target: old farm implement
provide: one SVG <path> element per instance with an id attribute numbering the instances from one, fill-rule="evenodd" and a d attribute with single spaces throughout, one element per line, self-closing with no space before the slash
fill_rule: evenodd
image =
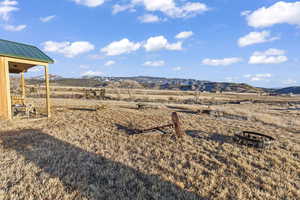
<path id="1" fill-rule="evenodd" d="M 171 129 L 174 129 L 175 133 L 177 137 L 183 137 L 184 135 L 184 133 L 181 127 L 181 124 L 178 116 L 176 112 L 173 112 L 171 117 L 172 119 L 172 123 L 166 125 L 149 128 L 141 130 L 137 130 L 132 134 L 137 134 L 148 133 L 156 131 L 158 131 L 164 134 L 167 134 L 171 132 Z"/>
<path id="2" fill-rule="evenodd" d="M 239 132 L 234 135 L 233 140 L 238 143 L 243 145 L 252 146 L 258 148 L 264 148 L 272 144 L 275 140 L 276 139 L 272 137 L 264 134 L 254 132 L 246 131 L 241 131 L 243 132 Z"/>

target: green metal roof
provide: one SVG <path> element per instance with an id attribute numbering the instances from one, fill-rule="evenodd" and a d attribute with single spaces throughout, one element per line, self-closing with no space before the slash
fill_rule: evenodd
<path id="1" fill-rule="evenodd" d="M 14 42 L 0 39 L 0 56 L 4 56 L 22 59 L 25 59 L 35 61 L 50 63 L 54 63 L 54 60 L 49 57 L 43 52 L 38 48 L 34 46 L 21 43 Z"/>

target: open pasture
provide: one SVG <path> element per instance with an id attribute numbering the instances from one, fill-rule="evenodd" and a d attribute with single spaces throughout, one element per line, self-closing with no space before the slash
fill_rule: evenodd
<path id="1" fill-rule="evenodd" d="M 298 97 L 259 97 L 254 95 L 220 94 L 202 94 L 201 98 L 211 102 L 212 105 L 163 103 L 157 102 L 147 103 L 155 106 L 145 109 L 137 109 L 137 103 L 128 101 L 73 99 L 52 99 L 52 115 L 51 119 L 31 120 L 0 121 L 0 170 L 0 199 L 157 199 L 298 199 L 300 195 L 300 105 L 288 103 L 299 101 Z M 238 144 L 231 139 L 234 133 L 245 130 L 260 132 L 274 137 L 277 141 L 266 149 L 259 149 Z M 178 139 L 171 134 L 162 134 L 154 132 L 132 135 L 132 131 L 168 124 L 174 111 L 178 113 L 186 136 Z M 222 101 L 226 98 L 230 100 L 255 99 L 268 101 L 276 103 L 215 104 L 218 100 Z M 216 110 L 229 114 L 246 117 L 241 119 L 236 118 L 217 117 L 197 112 L 206 109 Z M 44 99 L 33 98 L 28 100 L 38 107 L 43 107 Z M 96 111 L 88 110 L 101 105 L 106 105 Z"/>

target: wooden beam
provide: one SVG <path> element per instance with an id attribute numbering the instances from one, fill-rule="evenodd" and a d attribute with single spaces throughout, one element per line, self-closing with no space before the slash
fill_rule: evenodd
<path id="1" fill-rule="evenodd" d="M 21 85 L 20 83 L 22 92 L 22 96 L 24 99 L 26 95 L 25 84 L 24 72 L 22 72 L 21 75 Z"/>
<path id="2" fill-rule="evenodd" d="M 51 116 L 51 112 L 50 97 L 50 92 L 49 81 L 48 66 L 44 66 L 45 68 L 45 78 L 46 94 L 46 99 L 47 115 L 49 119 Z"/>
<path id="3" fill-rule="evenodd" d="M 36 66 L 37 65 L 33 65 L 21 63 L 9 62 L 9 67 L 10 73 L 18 73 L 27 72 L 28 70 L 29 69 Z"/>
<path id="4" fill-rule="evenodd" d="M 0 57 L 0 116 L 5 119 L 10 120 L 12 119 L 11 106 L 11 102 L 10 85 L 9 72 L 9 68 L 7 60 L 3 57 Z"/>
<path id="5" fill-rule="evenodd" d="M 48 63 L 46 62 L 32 61 L 33 60 L 20 59 L 8 57 L 6 57 L 6 60 L 9 62 L 21 63 L 30 65 L 39 66 L 48 66 Z"/>

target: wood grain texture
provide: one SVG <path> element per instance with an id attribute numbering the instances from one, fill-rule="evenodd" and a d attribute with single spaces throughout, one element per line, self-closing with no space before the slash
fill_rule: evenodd
<path id="1" fill-rule="evenodd" d="M 48 66 L 45 66 L 45 77 L 46 93 L 46 101 L 47 111 L 47 115 L 50 119 L 51 115 L 51 111 L 50 96 L 50 92 L 49 77 L 48 70 Z"/>
<path id="2" fill-rule="evenodd" d="M 174 124 L 175 128 L 175 132 L 176 136 L 181 138 L 182 136 L 183 138 L 184 134 L 182 130 L 180 121 L 178 116 L 176 112 L 173 112 L 172 115 L 172 120 Z"/>
<path id="3" fill-rule="evenodd" d="M 8 57 L 6 57 L 6 60 L 9 62 L 11 62 L 25 64 L 35 66 L 48 66 L 48 63 L 44 62 L 32 61 L 33 60 L 20 59 Z"/>
<path id="4" fill-rule="evenodd" d="M 21 85 L 20 83 L 22 92 L 22 96 L 24 99 L 26 95 L 25 84 L 24 72 L 22 72 L 21 75 Z"/>
<path id="5" fill-rule="evenodd" d="M 10 89 L 9 70 L 8 63 L 5 57 L 0 57 L 0 116 L 5 119 L 9 120 L 12 118 L 11 113 L 11 100 Z"/>

